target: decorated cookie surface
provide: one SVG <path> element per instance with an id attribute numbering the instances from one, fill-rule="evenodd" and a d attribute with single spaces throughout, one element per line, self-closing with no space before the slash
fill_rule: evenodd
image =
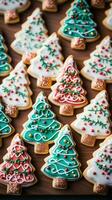
<path id="1" fill-rule="evenodd" d="M 27 122 L 24 125 L 24 129 L 22 133 L 22 136 L 25 141 L 35 145 L 39 146 L 39 144 L 43 144 L 48 143 L 46 144 L 53 143 L 56 138 L 57 138 L 59 131 L 61 128 L 61 123 L 56 120 L 55 118 L 55 114 L 51 111 L 50 106 L 47 102 L 47 100 L 43 93 L 44 92 L 40 92 L 35 103 L 31 112 L 28 117 L 29 118 Z M 39 154 L 39 150 L 36 152 L 34 152 Z M 42 153 L 44 153 L 42 150 L 41 154 Z"/>
<path id="2" fill-rule="evenodd" d="M 60 35 L 65 38 L 72 41 L 71 46 L 72 48 L 79 49 L 85 49 L 85 47 L 81 48 L 78 43 L 79 38 L 80 39 L 84 39 L 86 42 L 90 41 L 90 42 L 98 39 L 99 37 L 99 35 L 96 29 L 96 24 L 93 20 L 93 16 L 91 12 L 90 11 L 89 6 L 87 2 L 88 1 L 82 0 L 77 0 L 73 2 L 70 9 L 68 10 L 66 14 L 66 18 L 65 19 L 61 21 L 61 27 L 59 30 Z M 75 39 L 74 41 L 72 40 Z M 77 45 L 76 43 L 77 41 Z"/>
<path id="3" fill-rule="evenodd" d="M 7 185 L 7 193 L 10 194 L 16 194 L 20 193 L 20 187 L 27 187 L 32 185 L 36 183 L 37 180 L 33 172 L 35 170 L 31 163 L 30 164 L 31 159 L 27 152 L 26 148 L 20 138 L 19 134 L 16 134 L 13 139 L 11 143 L 11 144 L 7 150 L 8 151 L 6 155 L 3 157 L 3 161 L 1 165 L 0 166 L 0 182 L 6 185 Z"/>
<path id="4" fill-rule="evenodd" d="M 48 156 L 45 160 L 46 164 L 41 169 L 44 174 L 51 178 L 63 179 L 70 181 L 74 181 L 79 179 L 81 177 L 81 173 L 79 168 L 80 166 L 80 165 L 77 159 L 77 154 L 74 147 L 75 143 L 74 145 L 73 139 L 71 135 L 70 130 L 68 125 L 65 125 L 60 131 L 59 135 L 55 142 L 55 144 L 50 150 L 50 156 Z"/>
<path id="5" fill-rule="evenodd" d="M 7 55 L 6 50 L 7 52 L 7 49 L 4 43 L 4 39 L 1 33 L 0 34 L 0 76 L 5 76 L 9 74 L 12 68 L 10 64 L 11 58 Z"/>
<path id="6" fill-rule="evenodd" d="M 94 145 L 94 143 L 90 144 L 95 140 L 95 138 L 102 139 L 106 137 L 110 134 L 111 134 L 110 114 L 109 110 L 109 106 L 107 98 L 107 93 L 105 90 L 103 91 L 96 95 L 96 96 L 93 100 L 92 99 L 90 104 L 84 108 L 84 111 L 80 114 L 78 114 L 76 120 L 71 124 L 73 128 L 74 129 L 84 137 L 85 137 L 84 141 L 82 143 L 86 144 L 87 146 L 86 142 L 92 146 Z M 89 141 L 89 136 L 90 136 L 94 137 L 90 139 L 94 139 L 91 141 Z M 88 142 L 87 139 L 87 135 L 88 137 Z"/>
<path id="7" fill-rule="evenodd" d="M 38 50 L 42 47 L 43 43 L 47 38 L 47 30 L 45 26 L 44 20 L 42 18 L 42 14 L 39 8 L 37 8 L 32 14 L 32 15 L 28 17 L 27 21 L 22 25 L 22 30 L 15 34 L 15 38 L 16 37 L 11 46 L 16 52 L 22 54 L 23 56 L 31 54 L 36 54 Z"/>
<path id="8" fill-rule="evenodd" d="M 57 33 L 53 33 L 46 41 L 43 45 L 43 46 L 38 53 L 38 54 L 33 60 L 32 58 L 31 64 L 28 70 L 29 74 L 38 79 L 37 84 L 37 86 L 42 87 L 48 87 L 48 89 L 51 85 L 50 83 L 50 85 L 46 83 L 48 78 L 52 81 L 53 80 L 55 80 L 59 72 L 60 67 L 62 67 L 63 63 L 63 57 L 61 53 L 61 47 L 59 43 L 59 40 L 56 34 Z M 41 83 L 42 81 L 43 85 Z"/>
<path id="9" fill-rule="evenodd" d="M 18 63 L 14 70 L 11 72 L 9 76 L 5 78 L 0 86 L 0 95 L 2 99 L 3 102 L 6 106 L 13 107 L 15 106 L 17 109 L 26 109 L 30 107 L 31 105 L 31 101 L 30 97 L 32 93 L 29 87 L 30 82 L 29 81 L 27 76 L 26 67 L 22 62 Z"/>
<path id="10" fill-rule="evenodd" d="M 94 192 L 99 193 L 105 192 L 106 186 L 112 186 L 112 136 L 109 136 L 104 142 L 100 144 L 100 148 L 96 151 L 93 154 L 93 158 L 87 162 L 88 164 L 88 166 L 84 172 L 84 175 L 86 179 L 94 184 Z M 98 192 L 98 188 L 102 188 L 100 192 L 100 189 Z"/>
<path id="11" fill-rule="evenodd" d="M 49 100 L 60 107 L 64 105 L 64 104 L 72 107 L 73 108 L 83 107 L 86 103 L 87 105 L 87 100 L 85 96 L 86 95 L 86 91 L 84 90 L 82 86 L 82 82 L 79 76 L 79 73 L 75 62 L 73 58 L 73 56 L 69 56 L 66 60 L 63 66 L 60 70 L 60 72 L 57 78 L 57 83 L 52 86 L 52 91 L 50 95 L 49 96 Z"/>
<path id="12" fill-rule="evenodd" d="M 85 61 L 84 63 L 84 67 L 81 71 L 82 75 L 86 77 L 87 79 L 92 80 L 92 89 L 98 90 L 102 90 L 105 89 L 105 82 L 110 83 L 112 82 L 112 44 L 110 36 L 106 36 L 96 48 L 97 49 L 90 54 L 90 59 Z"/>

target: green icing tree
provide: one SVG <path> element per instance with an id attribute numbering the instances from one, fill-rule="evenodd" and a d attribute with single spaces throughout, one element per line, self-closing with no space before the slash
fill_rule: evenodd
<path id="1" fill-rule="evenodd" d="M 93 16 L 91 12 L 90 11 L 89 6 L 87 2 L 88 1 L 82 0 L 77 0 L 73 2 L 71 8 L 68 10 L 66 18 L 65 17 L 64 22 L 61 27 L 59 31 L 62 36 L 67 38 L 68 39 L 72 40 L 76 38 L 79 39 L 83 39 L 87 41 L 95 40 L 95 37 L 97 40 L 98 36 L 98 33 L 96 29 L 96 24 L 93 20 Z M 75 48 L 76 47 L 73 47 L 76 44 L 73 45 L 72 43 L 72 47 Z M 85 47 L 81 48 L 84 49 Z M 79 44 L 79 41 L 78 42 Z"/>
<path id="2" fill-rule="evenodd" d="M 0 36 L 0 76 L 5 76 L 9 74 L 12 68 L 10 64 L 9 64 L 11 59 L 10 58 L 7 54 L 6 51 L 7 49 L 5 45 L 4 44 L 4 39 L 1 33 Z"/>
<path id="3" fill-rule="evenodd" d="M 50 105 L 47 103 L 46 98 L 43 93 L 44 92 L 40 92 L 38 96 L 35 104 L 34 104 L 32 112 L 29 115 L 29 119 L 24 125 L 24 129 L 22 135 L 22 136 L 25 141 L 35 145 L 35 153 L 41 154 L 45 154 L 48 153 L 49 148 L 48 144 L 53 143 L 56 138 L 57 138 L 59 131 L 61 127 L 61 123 L 59 122 L 55 119 L 55 115 L 50 109 Z"/>
<path id="4" fill-rule="evenodd" d="M 80 167 L 80 165 L 77 159 L 77 154 L 74 147 L 75 145 L 73 141 L 73 139 L 71 135 L 70 130 L 68 125 L 65 125 L 61 130 L 57 139 L 56 138 L 55 144 L 50 150 L 50 156 L 48 156 L 45 160 L 46 163 L 45 164 L 41 169 L 44 174 L 53 179 L 53 187 L 56 188 L 65 189 L 67 186 L 67 180 L 70 181 L 74 181 L 78 180 L 81 176 Z"/>
<path id="5" fill-rule="evenodd" d="M 0 104 L 0 148 L 2 145 L 2 138 L 5 137 L 9 136 L 10 134 L 14 132 L 14 128 L 10 125 L 10 121 L 11 121 L 9 117 L 5 115 L 4 111 L 4 107 Z"/>

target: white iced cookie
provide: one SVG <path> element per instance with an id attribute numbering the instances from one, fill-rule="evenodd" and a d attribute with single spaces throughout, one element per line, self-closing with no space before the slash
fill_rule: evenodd
<path id="1" fill-rule="evenodd" d="M 96 139 L 103 139 L 107 137 L 107 136 L 111 134 L 111 126 L 110 117 L 109 106 L 107 98 L 107 92 L 104 90 L 97 94 L 95 98 L 91 100 L 91 103 L 87 106 L 85 107 L 83 112 L 77 115 L 75 121 L 72 122 L 71 126 L 74 130 L 80 134 L 81 134 L 81 143 L 87 146 L 94 146 L 95 144 Z"/>
<path id="2" fill-rule="evenodd" d="M 11 45 L 11 46 L 15 51 L 23 56 L 23 58 L 22 58 L 25 64 L 30 64 L 30 60 L 34 57 L 35 57 L 39 49 L 42 47 L 43 43 L 47 38 L 48 37 L 47 32 L 48 32 L 45 26 L 45 23 L 42 17 L 42 14 L 39 8 L 37 8 L 32 14 L 32 15 L 28 17 L 26 22 L 22 25 L 22 29 L 20 31 L 15 34 L 15 39 Z"/>
<path id="3" fill-rule="evenodd" d="M 28 0 L 0 0 L 0 14 L 3 14 L 4 16 L 5 23 L 9 24 L 14 23 L 15 23 L 19 22 L 19 18 L 18 13 L 21 12 L 22 12 L 27 9 L 30 5 L 30 1 Z"/>
<path id="4" fill-rule="evenodd" d="M 106 88 L 106 83 L 112 83 L 112 41 L 110 36 L 106 36 L 96 48 L 97 49 L 90 54 L 90 59 L 84 61 L 84 66 L 82 70 L 81 69 L 81 74 L 87 79 L 92 81 L 92 86 L 91 84 L 92 89 L 99 91 L 100 91 Z"/>
<path id="5" fill-rule="evenodd" d="M 2 83 L 0 86 L 0 94 L 2 101 L 6 106 L 6 113 L 10 115 L 12 117 L 16 117 L 18 112 L 18 110 L 23 110 L 28 109 L 32 106 L 32 102 L 30 97 L 32 94 L 32 93 L 29 87 L 30 82 L 29 81 L 27 74 L 27 70 L 26 65 L 24 65 L 22 61 L 21 62 L 17 64 L 17 65 L 14 69 L 9 75 L 8 77 L 4 78 Z"/>
<path id="6" fill-rule="evenodd" d="M 28 69 L 28 73 L 35 78 L 37 78 L 37 86 L 43 88 L 50 88 L 52 84 L 52 81 L 54 81 L 59 73 L 60 66 L 61 68 L 63 64 L 63 57 L 61 51 L 61 47 L 59 43 L 59 40 L 56 34 L 57 33 L 53 33 L 45 42 L 35 58 L 31 60 L 31 64 L 29 68 Z"/>
<path id="7" fill-rule="evenodd" d="M 107 193 L 109 187 L 112 187 L 112 135 L 108 137 L 107 137 L 103 143 L 101 143 L 99 149 L 93 153 L 93 158 L 91 160 L 87 161 L 88 166 L 85 170 L 83 174 L 86 179 L 93 184 L 94 184 L 93 191 L 96 193 L 104 194 Z"/>

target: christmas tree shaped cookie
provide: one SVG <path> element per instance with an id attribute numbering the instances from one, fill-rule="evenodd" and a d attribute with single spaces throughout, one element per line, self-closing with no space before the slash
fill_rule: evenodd
<path id="1" fill-rule="evenodd" d="M 22 133 L 22 136 L 25 141 L 29 143 L 34 144 L 34 152 L 38 154 L 47 154 L 49 150 L 49 144 L 55 142 L 53 141 L 57 138 L 60 128 L 61 130 L 61 123 L 56 120 L 55 118 L 55 114 L 51 111 L 50 106 L 47 101 L 45 96 L 44 95 L 41 91 L 37 97 L 36 103 L 34 104 L 33 109 L 29 115 L 28 118 L 29 118 L 27 122 L 24 125 L 24 129 Z"/>
<path id="2" fill-rule="evenodd" d="M 19 18 L 18 13 L 22 12 L 27 9 L 30 5 L 30 1 L 28 0 L 0 0 L 0 14 L 3 14 L 4 16 L 5 23 L 10 24 L 19 22 Z"/>
<path id="3" fill-rule="evenodd" d="M 5 78 L 0 86 L 0 96 L 2 100 L 3 103 L 5 104 L 6 108 L 5 110 L 8 115 L 12 117 L 16 117 L 18 113 L 18 110 L 23 110 L 28 109 L 32 106 L 32 102 L 30 97 L 32 93 L 29 87 L 30 82 L 29 82 L 27 74 L 27 69 L 25 65 L 24 65 L 22 61 L 19 63 L 18 63 L 14 70 L 11 72 L 9 76 Z"/>
<path id="4" fill-rule="evenodd" d="M 100 91 L 106 88 L 106 83 L 112 83 L 112 41 L 110 37 L 111 36 L 106 36 L 96 48 L 96 50 L 92 52 L 89 59 L 84 62 L 84 67 L 81 71 L 81 74 L 88 79 L 92 81 L 92 89 Z"/>
<path id="5" fill-rule="evenodd" d="M 23 56 L 24 63 L 26 64 L 30 64 L 30 60 L 34 57 L 35 57 L 37 52 L 42 46 L 44 41 L 46 40 L 47 36 L 47 32 L 48 32 L 45 26 L 44 20 L 42 18 L 42 14 L 39 8 L 37 8 L 32 14 L 32 15 L 28 17 L 27 21 L 22 25 L 22 30 L 15 34 L 15 39 L 11 45 L 11 46 L 15 51 Z"/>
<path id="6" fill-rule="evenodd" d="M 112 31 L 112 2 L 110 5 L 110 9 L 109 9 L 105 12 L 106 16 L 106 17 L 103 21 L 104 26 L 110 30 Z"/>
<path id="7" fill-rule="evenodd" d="M 90 182 L 94 184 L 93 191 L 96 193 L 102 194 L 106 194 L 108 191 L 109 187 L 112 187 L 112 135 L 107 138 L 106 138 L 104 142 L 100 144 L 100 148 L 96 151 L 93 154 L 93 158 L 87 162 L 88 166 L 85 170 L 83 174 L 86 179 Z"/>
<path id="8" fill-rule="evenodd" d="M 56 81 L 55 80 L 59 72 L 60 67 L 62 67 L 63 63 L 63 57 L 61 53 L 61 47 L 59 44 L 59 40 L 56 34 L 57 33 L 53 33 L 46 41 L 43 45 L 43 46 L 38 53 L 38 54 L 33 60 L 32 58 L 31 64 L 28 70 L 28 73 L 35 78 L 37 78 L 37 86 L 43 88 L 50 88 L 52 84 L 52 81 Z"/>
<path id="9" fill-rule="evenodd" d="M 4 43 L 4 39 L 1 33 L 0 34 L 0 76 L 5 76 L 9 74 L 12 69 L 11 64 L 10 66 L 11 59 L 7 54 L 7 48 L 5 44 Z"/>
<path id="10" fill-rule="evenodd" d="M 89 105 L 84 108 L 84 111 L 76 116 L 76 120 L 71 124 L 71 127 L 77 132 L 81 134 L 81 143 L 88 146 L 94 146 L 96 139 L 102 139 L 106 138 L 110 133 L 111 135 L 111 126 L 110 119 L 109 106 L 107 98 L 107 92 L 104 90 L 97 94 L 96 96 L 91 102 Z"/>
<path id="11" fill-rule="evenodd" d="M 58 4 L 60 4 L 65 2 L 68 0 L 37 0 L 42 2 L 42 8 L 44 11 L 55 12 L 58 10 Z"/>
<path id="12" fill-rule="evenodd" d="M 53 180 L 52 186 L 57 189 L 66 189 L 67 187 L 67 181 L 76 181 L 81 178 L 80 163 L 79 163 L 77 158 L 77 154 L 75 150 L 75 144 L 71 135 L 71 133 L 70 129 L 68 125 L 65 125 L 60 131 L 59 135 L 55 142 L 55 144 L 50 150 L 50 156 L 48 156 L 45 160 L 46 163 L 44 165 L 41 170 L 42 170 L 43 173 L 50 178 L 54 179 Z"/>
<path id="13" fill-rule="evenodd" d="M 82 82 L 79 76 L 79 73 L 75 62 L 73 58 L 73 56 L 69 56 L 66 60 L 64 64 L 64 65 L 60 71 L 59 75 L 57 79 L 57 83 L 52 86 L 52 91 L 49 96 L 49 100 L 54 104 L 58 106 L 60 106 L 60 114 L 63 115 L 72 116 L 73 114 L 73 110 L 84 106 L 88 103 L 86 97 L 85 98 L 86 92 L 82 87 Z"/>
<path id="14" fill-rule="evenodd" d="M 111 2 L 112 0 L 91 0 L 91 3 L 93 7 L 98 8 L 104 8 L 105 6 L 106 1 L 107 2 Z"/>
<path id="15" fill-rule="evenodd" d="M 4 112 L 4 108 L 1 104 L 0 102 L 0 148 L 2 145 L 2 138 L 8 137 L 10 135 L 14 132 L 14 128 L 10 125 L 12 124 L 10 124 L 11 120 Z"/>
<path id="16" fill-rule="evenodd" d="M 25 147 L 23 142 L 20 138 L 19 134 L 16 134 L 13 139 L 11 143 L 11 144 L 7 150 L 8 151 L 6 155 L 3 157 L 3 161 L 0 165 L 0 183 L 6 185 L 7 185 L 7 194 L 19 195 L 21 192 L 22 187 L 28 187 L 34 185 L 37 181 L 37 180 L 34 174 L 35 169 L 32 165 L 30 156 L 28 155 L 26 147 Z"/>
<path id="17" fill-rule="evenodd" d="M 86 46 L 86 42 L 92 42 L 96 41 L 99 37 L 99 35 L 96 29 L 96 24 L 93 20 L 93 16 L 91 12 L 90 11 L 87 1 L 83 0 L 75 0 L 72 4 L 70 9 L 67 11 L 65 19 L 61 21 L 61 27 L 59 30 L 59 34 L 64 38 L 71 41 L 71 48 L 75 49 L 84 50 Z"/>

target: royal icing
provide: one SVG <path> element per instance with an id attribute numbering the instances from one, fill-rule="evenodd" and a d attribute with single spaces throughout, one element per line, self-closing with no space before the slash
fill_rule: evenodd
<path id="1" fill-rule="evenodd" d="M 77 115 L 77 117 L 76 119 L 72 124 L 75 129 L 78 130 L 79 133 L 83 134 L 83 133 L 88 135 L 95 136 L 100 138 L 101 137 L 105 137 L 111 134 L 110 116 L 110 114 L 109 109 L 108 111 L 109 105 L 107 99 L 107 92 L 104 90 L 102 91 L 96 95 L 96 97 L 92 100 L 90 104 L 84 108 L 84 112 L 80 113 L 82 114 Z"/>
<path id="2" fill-rule="evenodd" d="M 38 54 L 35 58 L 31 60 L 31 64 L 28 71 L 29 71 L 30 74 L 36 78 L 41 77 L 47 77 L 56 78 L 59 72 L 59 68 L 62 67 L 63 63 L 62 61 L 63 59 L 61 52 L 61 46 L 59 44 L 59 40 L 56 34 L 57 33 L 53 33 L 46 41 L 43 45 L 43 46 L 38 53 Z"/>
<path id="3" fill-rule="evenodd" d="M 98 33 L 96 29 L 96 23 L 92 20 L 93 16 L 91 12 L 90 11 L 89 6 L 87 2 L 88 1 L 82 0 L 75 0 L 72 5 L 70 9 L 68 10 L 66 18 L 65 18 L 61 28 L 60 31 L 64 36 L 70 38 L 74 38 L 78 37 L 79 38 L 92 39 L 97 37 L 98 35 Z"/>
<path id="4" fill-rule="evenodd" d="M 4 112 L 4 108 L 0 103 L 0 137 L 3 137 L 12 133 L 13 130 L 11 124 L 10 126 L 10 121 L 11 121 L 7 115 L 6 116 Z"/>
<path id="5" fill-rule="evenodd" d="M 97 151 L 93 153 L 93 158 L 90 162 L 90 166 L 89 164 L 87 171 L 87 176 L 92 182 L 104 185 L 112 186 L 112 137 L 106 138 L 109 140 L 107 140 L 100 145 L 101 146 Z"/>
<path id="6" fill-rule="evenodd" d="M 19 108 L 20 107 L 25 107 L 29 106 L 30 101 L 30 97 L 31 93 L 30 89 L 28 85 L 29 85 L 29 81 L 27 76 L 26 67 L 23 63 L 22 61 L 20 62 L 19 62 L 15 68 L 10 74 L 9 76 L 5 78 L 0 86 L 0 95 L 2 99 L 2 101 L 6 104 L 10 106 L 15 106 Z"/>
<path id="7" fill-rule="evenodd" d="M 85 94 L 86 94 L 85 90 L 82 87 L 82 82 L 79 76 L 79 73 L 75 62 L 73 58 L 73 56 L 69 56 L 66 60 L 63 67 L 60 71 L 59 75 L 57 79 L 57 83 L 52 87 L 52 96 L 55 101 L 61 104 L 65 103 L 75 105 L 79 104 L 83 104 L 86 100 Z"/>
<path id="8" fill-rule="evenodd" d="M 80 166 L 80 165 L 77 159 L 77 154 L 74 147 L 75 145 L 72 138 L 69 127 L 66 125 L 61 129 L 57 139 L 56 138 L 55 144 L 50 150 L 50 156 L 48 156 L 45 160 L 46 164 L 41 169 L 43 173 L 49 177 L 54 178 L 59 178 L 66 179 L 70 181 L 74 181 L 79 179 L 81 177 L 81 173 L 79 168 Z"/>
<path id="9" fill-rule="evenodd" d="M 105 12 L 106 16 L 107 17 L 103 20 L 103 24 L 106 25 L 107 28 L 111 30 L 112 30 L 112 2 L 110 5 L 110 9 L 109 9 Z"/>
<path id="10" fill-rule="evenodd" d="M 7 54 L 6 53 L 6 49 L 4 45 L 4 39 L 1 33 L 0 36 L 0 73 L 1 77 L 3 74 L 6 75 L 10 72 L 12 68 L 10 64 L 9 63 L 9 58 Z"/>
<path id="11" fill-rule="evenodd" d="M 53 141 L 57 138 L 60 128 L 61 130 L 61 123 L 59 122 L 55 119 L 55 115 L 50 109 L 50 105 L 47 103 L 46 98 L 43 93 L 44 92 L 40 92 L 37 98 L 36 102 L 33 107 L 33 109 L 29 115 L 28 117 L 29 119 L 24 125 L 24 129 L 22 133 L 22 136 L 24 140 L 32 143 L 48 143 L 55 142 Z"/>
<path id="12" fill-rule="evenodd" d="M 24 6 L 30 1 L 28 0 L 0 0 L 0 11 L 15 10 Z"/>
<path id="13" fill-rule="evenodd" d="M 34 174 L 33 175 L 34 169 L 30 162 L 31 160 L 30 156 L 28 155 L 25 147 L 19 136 L 19 134 L 17 134 L 14 138 L 12 142 L 10 147 L 6 150 L 8 150 L 7 154 L 3 157 L 3 162 L 0 166 L 0 180 L 8 184 L 10 182 L 16 183 L 20 185 L 24 186 L 28 184 L 33 184 L 36 180 L 36 178 Z"/>
<path id="14" fill-rule="evenodd" d="M 92 52 L 90 56 L 91 56 L 90 59 L 84 62 L 84 68 L 82 70 L 82 74 L 86 75 L 88 78 L 89 79 L 93 80 L 94 79 L 99 79 L 103 80 L 112 81 L 112 44 L 110 36 L 106 36 L 102 41 L 97 47 L 95 51 Z"/>
<path id="15" fill-rule="evenodd" d="M 16 34 L 16 38 L 11 45 L 13 49 L 19 53 L 24 54 L 34 52 L 36 52 L 42 47 L 43 43 L 47 38 L 47 30 L 45 26 L 44 20 L 42 18 L 42 14 L 39 8 L 37 8 L 27 20 L 25 24 L 23 24 L 22 29 L 21 31 Z"/>

